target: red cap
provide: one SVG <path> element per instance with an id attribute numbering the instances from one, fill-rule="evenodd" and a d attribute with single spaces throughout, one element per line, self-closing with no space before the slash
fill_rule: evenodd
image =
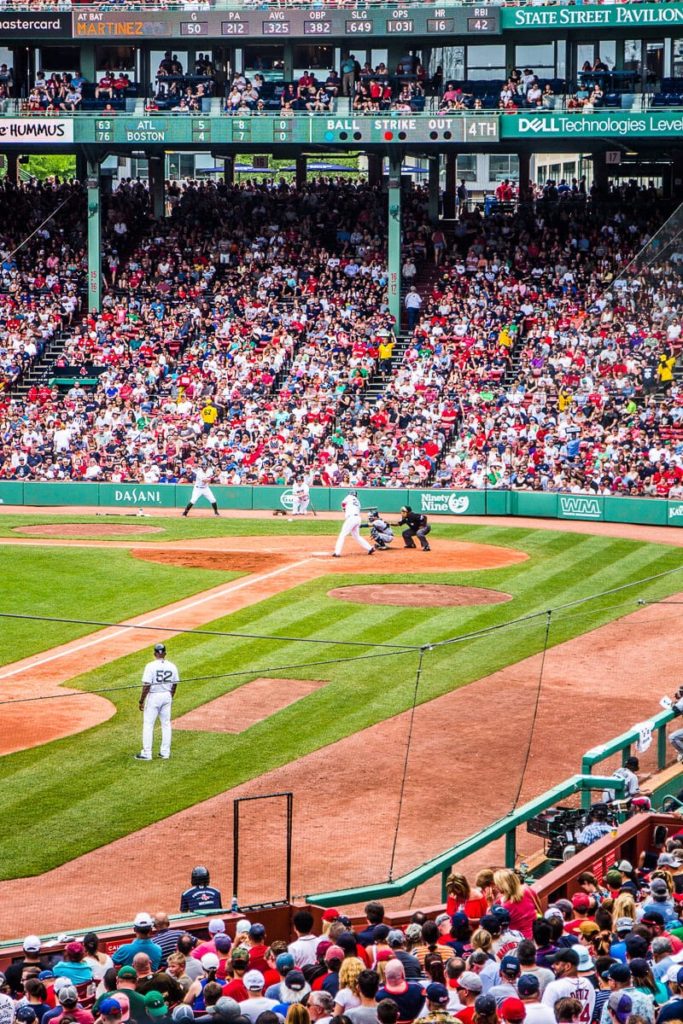
<path id="1" fill-rule="evenodd" d="M 590 898 L 585 892 L 577 892 L 572 897 L 572 905 L 574 909 L 588 909 L 591 904 Z"/>
<path id="2" fill-rule="evenodd" d="M 504 1000 L 500 1008 L 500 1015 L 502 1019 L 512 1022 L 520 1022 L 524 1020 L 526 1016 L 525 1006 L 521 1000 L 515 997 L 511 997 Z"/>
<path id="3" fill-rule="evenodd" d="M 332 922 L 337 920 L 341 916 L 338 910 L 334 908 L 329 908 L 325 910 L 322 916 L 322 920 L 328 922 Z"/>

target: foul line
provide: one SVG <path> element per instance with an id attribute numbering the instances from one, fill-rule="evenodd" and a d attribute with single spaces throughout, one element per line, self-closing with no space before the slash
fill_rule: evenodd
<path id="1" fill-rule="evenodd" d="M 218 590 L 192 600 L 188 603 L 184 603 L 180 608 L 166 610 L 158 613 L 142 623 L 131 623 L 125 624 L 134 627 L 138 625 L 142 628 L 146 628 L 150 624 L 169 616 L 220 598 L 225 595 L 278 576 L 308 563 L 312 559 L 306 558 L 297 562 L 257 576 L 250 576 L 244 580 L 228 584 Z M 108 630 L 99 636 L 74 646 L 69 645 L 66 649 L 31 662 L 31 664 L 6 672 L 0 673 L 0 680 L 7 679 L 22 673 L 90 648 L 113 638 L 116 634 Z"/>

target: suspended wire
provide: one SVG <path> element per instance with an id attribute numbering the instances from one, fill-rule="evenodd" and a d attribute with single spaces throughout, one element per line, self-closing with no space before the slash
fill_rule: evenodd
<path id="1" fill-rule="evenodd" d="M 392 845 L 388 875 L 388 880 L 393 881 L 393 872 L 399 834 L 409 760 L 411 748 L 414 723 L 418 694 L 421 678 L 425 649 L 420 650 L 416 671 L 412 705 L 410 713 L 408 732 L 400 788 L 396 822 Z"/>
<path id="2" fill-rule="evenodd" d="M 250 675 L 268 674 L 305 668 L 345 664 L 353 664 L 362 661 L 401 656 L 414 653 L 417 648 L 408 648 L 404 650 L 397 650 L 357 656 L 358 657 L 320 660 L 276 666 L 256 667 L 228 672 L 184 678 L 181 684 L 218 680 Z M 28 703 L 39 701 L 62 699 L 87 696 L 91 694 L 106 694 L 141 688 L 139 682 L 119 686 L 67 692 L 29 697 L 16 698 L 0 701 L 0 706 Z"/>
<path id="3" fill-rule="evenodd" d="M 569 608 L 576 607 L 625 590 L 631 588 L 643 585 L 679 572 L 683 571 L 683 565 L 665 571 L 591 595 L 561 604 L 549 609 L 541 610 L 498 624 L 483 628 L 480 630 L 435 642 L 431 645 L 434 649 L 459 643 L 463 641 L 491 634 L 509 626 L 530 622 L 545 615 L 550 612 L 554 614 Z"/>
<path id="4" fill-rule="evenodd" d="M 107 628 L 142 630 L 204 636 L 227 637 L 241 639 L 269 640 L 337 646 L 383 648 L 402 650 L 418 650 L 421 645 L 407 645 L 367 641 L 355 641 L 263 634 L 254 634 L 231 631 L 196 629 L 182 627 L 162 626 L 127 623 L 122 623 L 52 616 L 35 615 L 20 613 L 0 612 L 1 618 L 80 625 L 89 625 Z"/>
<path id="5" fill-rule="evenodd" d="M 36 234 L 51 220 L 55 217 L 58 212 L 79 193 L 71 192 L 39 225 L 21 242 L 8 254 L 10 259 L 26 245 L 31 239 Z"/>
<path id="6" fill-rule="evenodd" d="M 550 628 L 552 617 L 552 611 L 547 611 L 546 616 L 546 621 L 543 646 L 537 684 L 532 718 L 524 760 L 517 790 L 510 812 L 510 815 L 516 810 L 521 794 L 529 762 L 535 731 L 540 703 L 546 656 L 548 648 Z"/>

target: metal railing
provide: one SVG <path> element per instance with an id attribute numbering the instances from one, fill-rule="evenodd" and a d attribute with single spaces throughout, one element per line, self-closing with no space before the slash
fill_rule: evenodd
<path id="1" fill-rule="evenodd" d="M 636 724 L 625 732 L 603 744 L 596 745 L 584 754 L 581 763 L 581 772 L 583 776 L 590 776 L 595 766 L 615 755 L 621 753 L 623 765 L 632 754 L 632 747 L 641 737 L 645 728 L 657 736 L 657 769 L 661 771 L 666 765 L 667 739 L 666 727 L 675 717 L 673 710 L 664 710 L 646 721 Z M 588 808 L 590 804 L 588 791 L 582 794 L 582 807 Z M 611 783 L 608 788 L 614 788 Z"/>
<path id="2" fill-rule="evenodd" d="M 505 842 L 505 866 L 512 868 L 516 865 L 516 829 L 558 802 L 574 794 L 609 788 L 620 794 L 624 793 L 625 781 L 618 778 L 576 774 L 480 831 L 400 877 L 379 883 L 341 890 L 307 895 L 305 900 L 311 904 L 328 907 L 349 905 L 375 899 L 387 899 L 400 896 L 440 874 L 442 878 L 442 899 L 446 899 L 445 886 L 447 877 L 454 865 L 504 836 Z"/>

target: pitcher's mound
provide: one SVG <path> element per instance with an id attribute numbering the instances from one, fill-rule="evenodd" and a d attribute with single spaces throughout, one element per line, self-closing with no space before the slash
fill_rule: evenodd
<path id="1" fill-rule="evenodd" d="M 489 589 L 453 585 L 423 584 L 380 584 L 342 587 L 329 590 L 327 596 L 361 604 L 375 604 L 418 607 L 469 606 L 502 603 L 511 600 L 512 596 L 506 593 Z"/>
<path id="2" fill-rule="evenodd" d="M 110 536 L 147 534 L 164 532 L 162 527 L 148 525 L 103 523 L 101 524 L 87 524 L 67 523 L 24 526 L 14 528 L 13 532 L 26 535 L 45 537 L 76 537 L 81 538 Z"/>

